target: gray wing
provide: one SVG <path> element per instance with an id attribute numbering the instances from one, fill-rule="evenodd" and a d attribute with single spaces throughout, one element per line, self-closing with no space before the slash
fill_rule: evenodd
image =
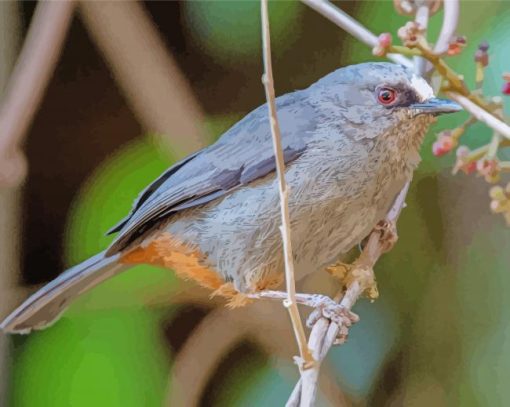
<path id="1" fill-rule="evenodd" d="M 266 104 L 249 114 L 229 130 L 214 144 L 190 156 L 176 164 L 168 170 L 146 189 L 142 193 L 136 202 L 130 215 L 117 226 L 110 230 L 111 233 L 119 231 L 118 236 L 107 251 L 109 255 L 123 249 L 138 237 L 154 226 L 159 220 L 184 209 L 201 205 L 223 196 L 238 188 L 266 175 L 275 170 L 275 162 Z M 306 102 L 305 91 L 299 91 L 277 98 L 278 115 L 282 132 L 282 144 L 285 163 L 289 163 L 296 159 L 306 150 L 308 142 L 313 135 L 315 127 L 315 109 Z"/>

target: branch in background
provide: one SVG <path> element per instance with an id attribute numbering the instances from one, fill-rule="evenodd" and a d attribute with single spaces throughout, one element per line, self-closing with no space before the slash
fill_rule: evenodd
<path id="1" fill-rule="evenodd" d="M 446 92 L 448 97 L 454 100 L 458 103 L 467 111 L 478 120 L 484 123 L 505 138 L 510 140 L 510 126 L 505 123 L 486 110 L 480 107 L 467 97 L 455 92 Z"/>
<path id="2" fill-rule="evenodd" d="M 233 349 L 248 338 L 268 355 L 271 355 L 271 366 L 279 371 L 282 376 L 286 376 L 292 373 L 287 361 L 294 355 L 294 350 L 289 344 L 294 340 L 293 333 L 286 329 L 288 319 L 287 315 L 278 311 L 280 305 L 270 302 L 257 301 L 249 306 L 238 309 L 234 312 L 225 308 L 223 303 L 218 303 L 217 308 L 208 313 L 206 317 L 195 327 L 183 346 L 175 356 L 167 392 L 167 406 L 198 406 L 204 395 L 204 391 L 217 372 L 219 364 L 232 353 Z M 330 371 L 325 370 L 321 375 L 319 382 L 325 399 L 332 405 L 346 406 L 348 402 L 336 382 L 334 374 Z M 169 299 L 174 304 L 193 304 L 210 307 L 210 301 L 202 296 L 195 301 L 191 298 L 185 298 L 184 302 L 173 296 Z"/>
<path id="3" fill-rule="evenodd" d="M 19 185 L 24 179 L 27 169 L 25 158 L 20 150 L 23 139 L 33 119 L 58 60 L 73 14 L 75 3 L 70 0 L 63 1 L 43 1 L 38 3 L 24 44 L 9 82 L 0 109 L 0 187 Z"/>
<path id="4" fill-rule="evenodd" d="M 428 6 L 429 0 L 419 0 L 414 3 L 416 10 L 416 16 L 415 20 L 424 30 L 424 36 L 426 36 L 426 31 L 428 27 L 428 23 L 430 11 Z M 428 62 L 422 57 L 416 56 L 414 59 L 414 68 L 415 72 L 421 76 L 424 76 L 427 70 L 427 66 Z"/>
<path id="5" fill-rule="evenodd" d="M 111 69 L 118 84 L 126 97 L 128 103 L 145 129 L 161 136 L 166 147 L 170 147 L 181 156 L 200 149 L 204 144 L 203 129 L 204 117 L 185 78 L 174 60 L 169 54 L 153 23 L 141 3 L 132 1 L 126 2 L 105 2 L 81 1 L 80 6 L 81 16 L 92 38 L 103 54 Z"/>
<path id="6" fill-rule="evenodd" d="M 305 4 L 319 13 L 343 29 L 361 42 L 370 45 L 373 49 L 378 43 L 378 37 L 363 26 L 349 15 L 333 4 L 326 0 L 300 0 Z M 412 62 L 407 58 L 398 54 L 388 54 L 386 57 L 396 63 L 409 67 L 413 66 Z"/>
<path id="7" fill-rule="evenodd" d="M 277 117 L 271 56 L 270 33 L 267 0 L 261 0 L 262 31 L 264 70 L 264 74 L 262 80 L 265 90 L 276 164 L 276 170 L 279 187 L 281 214 L 282 224 L 280 228 L 282 235 L 285 266 L 285 270 L 287 297 L 284 303 L 288 310 L 298 345 L 301 359 L 299 362 L 300 370 L 308 368 L 314 364 L 314 360 L 311 355 L 307 345 L 305 333 L 296 300 L 295 279 L 291 240 L 290 221 L 288 203 L 288 187 L 285 181 L 285 166 L 282 149 L 281 140 L 281 135 Z"/>

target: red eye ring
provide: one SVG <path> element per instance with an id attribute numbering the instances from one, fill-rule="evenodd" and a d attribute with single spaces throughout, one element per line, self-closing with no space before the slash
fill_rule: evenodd
<path id="1" fill-rule="evenodd" d="M 382 87 L 377 90 L 377 98 L 379 103 L 385 106 L 388 106 L 394 103 L 397 98 L 397 93 L 394 89 L 387 87 Z"/>

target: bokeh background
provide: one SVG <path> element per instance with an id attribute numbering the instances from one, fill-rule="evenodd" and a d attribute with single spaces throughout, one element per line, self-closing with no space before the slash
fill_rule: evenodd
<path id="1" fill-rule="evenodd" d="M 476 177 L 450 174 L 455 157 L 434 158 L 430 152 L 435 132 L 458 125 L 464 118 L 462 114 L 440 119 L 426 139 L 419 168 L 399 224 L 400 242 L 376 266 L 380 297 L 374 304 L 362 299 L 355 308 L 362 321 L 352 329 L 348 343 L 331 351 L 321 377 L 319 405 L 430 406 L 498 406 L 510 403 L 510 295 L 510 232 L 501 217 L 489 214 L 488 184 Z M 168 271 L 140 266 L 103 284 L 80 298 L 56 325 L 27 336 L 4 337 L 1 405 L 20 407 L 143 406 L 283 406 L 298 376 L 290 357 L 297 352 L 286 313 L 279 304 L 259 303 L 241 310 L 227 311 L 221 301 L 208 300 L 208 293 L 178 279 Z M 126 214 L 139 191 L 196 143 L 191 134 L 177 134 L 174 126 L 150 126 L 126 89 L 122 71 L 106 55 L 99 36 L 125 38 L 142 25 L 115 32 L 114 16 L 122 16 L 124 2 L 79 4 L 55 72 L 24 144 L 30 171 L 14 205 L 1 206 L 3 250 L 13 251 L 16 260 L 0 270 L 14 282 L 1 288 L 2 313 L 6 314 L 30 292 L 71 265 L 105 248 L 109 241 L 104 232 Z M 194 97 L 200 122 L 195 123 L 205 145 L 263 101 L 259 2 L 253 1 L 134 2 L 157 31 L 165 53 L 171 56 L 177 70 L 169 72 L 167 80 L 183 81 L 190 94 L 165 94 L 151 110 L 164 112 L 178 100 Z M 310 9 L 296 1 L 274 1 L 270 3 L 274 73 L 277 94 L 303 88 L 340 66 L 373 59 L 370 50 Z M 450 60 L 472 86 L 474 77 L 473 55 L 480 40 L 489 40 L 491 62 L 485 86 L 487 94 L 498 94 L 502 83 L 500 72 L 510 70 L 510 1 L 462 1 L 459 33 L 468 36 L 468 45 L 462 55 Z M 25 36 L 37 2 L 1 2 L 0 7 L 3 86 Z M 344 1 L 336 4 L 376 32 L 395 32 L 407 19 L 396 14 L 391 1 Z M 336 285 L 326 276 L 315 276 L 300 283 L 300 290 L 333 293 Z M 466 142 L 471 148 L 487 142 L 491 132 L 477 124 L 467 133 Z M 143 53 L 131 67 L 138 72 L 152 72 L 162 61 L 147 59 Z M 435 38 L 442 22 L 441 13 L 431 19 L 430 38 Z M 98 35 L 97 23 L 114 30 Z M 148 75 L 147 89 L 156 77 Z"/>

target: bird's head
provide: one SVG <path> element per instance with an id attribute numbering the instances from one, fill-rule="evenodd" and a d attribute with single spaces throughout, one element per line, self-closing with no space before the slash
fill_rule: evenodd
<path id="1" fill-rule="evenodd" d="M 323 107 L 336 116 L 341 116 L 343 123 L 352 124 L 350 130 L 356 138 L 372 138 L 382 133 L 387 133 L 403 126 L 410 129 L 414 125 L 421 129 L 428 126 L 438 115 L 457 112 L 462 109 L 459 105 L 449 100 L 436 98 L 430 85 L 422 78 L 418 76 L 410 69 L 403 66 L 391 63 L 364 63 L 339 69 L 321 79 L 309 88 L 316 103 L 321 103 Z"/>

